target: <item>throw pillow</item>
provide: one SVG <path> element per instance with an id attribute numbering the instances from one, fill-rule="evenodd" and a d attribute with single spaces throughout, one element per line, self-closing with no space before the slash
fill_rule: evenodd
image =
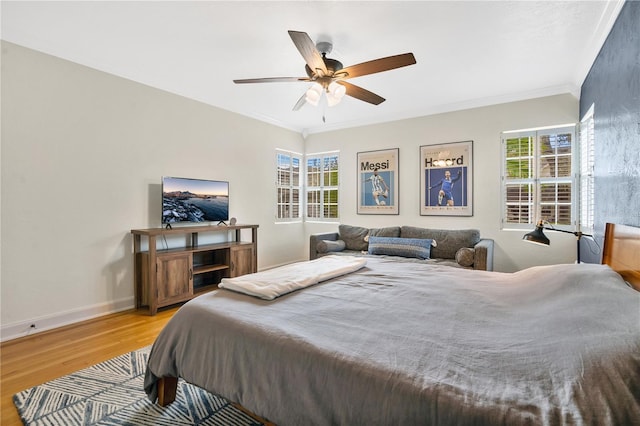
<path id="1" fill-rule="evenodd" d="M 345 242 L 346 249 L 351 250 L 360 251 L 367 250 L 367 243 L 365 239 L 369 232 L 368 228 L 352 226 L 350 225 L 339 225 L 339 238 Z"/>
<path id="2" fill-rule="evenodd" d="M 370 236 L 369 243 L 368 253 L 379 255 L 390 255 L 423 259 L 429 259 L 431 246 L 436 242 L 430 239 L 399 238 L 391 237 L 380 237 Z"/>
<path id="3" fill-rule="evenodd" d="M 333 240 L 322 240 L 317 243 L 316 249 L 318 253 L 322 253 L 337 252 L 341 251 L 345 249 L 345 242 L 341 240 L 331 241 Z"/>
<path id="4" fill-rule="evenodd" d="M 462 266 L 467 267 L 471 267 L 474 263 L 475 249 L 463 247 L 459 249 L 456 253 L 455 258 L 457 263 Z"/>

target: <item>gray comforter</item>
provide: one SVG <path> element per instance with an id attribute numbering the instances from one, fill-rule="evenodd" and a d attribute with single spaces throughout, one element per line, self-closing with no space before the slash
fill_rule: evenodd
<path id="1" fill-rule="evenodd" d="M 151 351 L 144 388 L 153 401 L 159 376 L 176 376 L 237 403 L 279 425 L 330 425 L 597 424 L 636 424 L 640 417 L 640 294 L 627 286 L 611 268 L 601 265 L 562 265 L 537 267 L 514 273 L 485 272 L 372 258 L 362 270 L 268 301 L 222 289 L 191 300 L 178 311 L 158 337 Z"/>

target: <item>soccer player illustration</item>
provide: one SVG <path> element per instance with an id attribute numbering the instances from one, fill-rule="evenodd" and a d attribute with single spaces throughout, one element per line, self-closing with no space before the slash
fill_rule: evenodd
<path id="1" fill-rule="evenodd" d="M 389 194 L 389 188 L 387 184 L 383 178 L 378 173 L 377 167 L 369 178 L 365 179 L 365 183 L 367 182 L 371 182 L 372 188 L 372 194 L 376 205 L 386 205 L 386 201 L 383 200 L 388 198 Z M 382 200 L 380 200 L 380 196 L 385 198 Z"/>
<path id="2" fill-rule="evenodd" d="M 439 182 L 433 185 L 428 187 L 429 190 L 440 187 L 438 194 L 438 206 L 443 206 L 443 200 L 447 206 L 454 206 L 454 200 L 452 192 L 454 182 L 458 181 L 461 178 L 462 174 L 461 170 L 458 170 L 457 176 L 452 179 L 450 170 L 445 170 L 445 176 Z"/>

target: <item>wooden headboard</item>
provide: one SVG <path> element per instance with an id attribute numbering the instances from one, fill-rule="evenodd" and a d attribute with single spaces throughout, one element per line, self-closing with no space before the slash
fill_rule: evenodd
<path id="1" fill-rule="evenodd" d="M 631 226 L 610 223 L 606 223 L 603 252 L 602 263 L 608 265 L 617 272 L 635 289 L 640 291 L 640 228 Z"/>

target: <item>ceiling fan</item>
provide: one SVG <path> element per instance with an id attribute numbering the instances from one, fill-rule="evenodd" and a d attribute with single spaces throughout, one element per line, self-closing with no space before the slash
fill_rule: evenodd
<path id="1" fill-rule="evenodd" d="M 381 58 L 346 67 L 339 61 L 325 56 L 332 51 L 332 44 L 328 42 L 319 42 L 315 45 L 307 33 L 289 30 L 288 32 L 294 44 L 303 57 L 306 63 L 305 68 L 307 77 L 283 77 L 244 79 L 234 80 L 235 84 L 278 82 L 311 82 L 315 83 L 302 96 L 292 109 L 297 112 L 306 102 L 316 106 L 325 91 L 329 107 L 337 104 L 345 94 L 373 105 L 377 105 L 385 101 L 381 96 L 346 81 L 352 78 L 377 73 L 415 64 L 416 60 L 412 53 L 408 53 Z"/>

